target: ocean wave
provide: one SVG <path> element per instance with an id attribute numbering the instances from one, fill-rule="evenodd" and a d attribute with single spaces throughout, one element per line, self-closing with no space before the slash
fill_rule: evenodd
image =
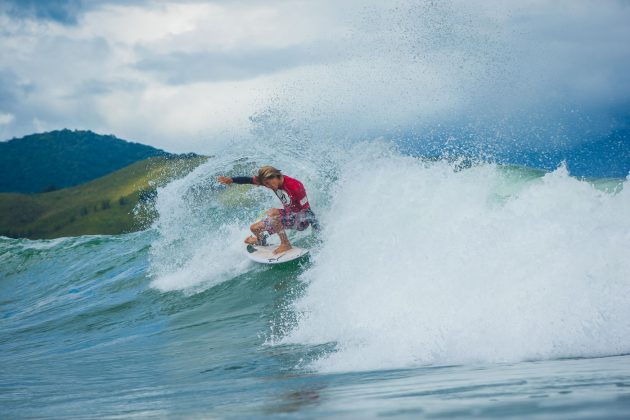
<path id="1" fill-rule="evenodd" d="M 564 167 L 538 177 L 530 171 L 483 164 L 460 170 L 445 162 L 431 162 L 374 149 L 365 151 L 343 167 L 324 220 L 323 246 L 313 259 L 313 267 L 301 276 L 309 284 L 304 295 L 291 306 L 299 321 L 273 343 L 315 345 L 333 342 L 336 350 L 312 362 L 311 367 L 321 371 L 384 369 L 426 364 L 517 361 L 567 357 L 623 354 L 630 352 L 630 247 L 630 192 L 620 179 L 610 193 L 589 182 L 571 177 Z"/>

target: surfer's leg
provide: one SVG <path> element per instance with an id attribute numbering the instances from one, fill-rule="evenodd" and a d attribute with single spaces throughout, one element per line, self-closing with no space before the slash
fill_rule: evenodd
<path id="1" fill-rule="evenodd" d="M 253 224 L 249 227 L 254 236 L 251 236 L 245 239 L 245 243 L 249 244 L 266 245 L 266 238 L 264 234 L 266 228 L 264 222 L 261 221 Z"/>
<path id="2" fill-rule="evenodd" d="M 282 222 L 282 219 L 284 215 L 282 211 L 274 208 L 267 211 L 268 218 L 267 219 L 267 223 L 270 223 L 273 229 L 273 233 L 277 233 L 281 241 L 281 245 L 273 251 L 276 253 L 284 252 L 291 249 L 291 245 L 289 241 Z"/>

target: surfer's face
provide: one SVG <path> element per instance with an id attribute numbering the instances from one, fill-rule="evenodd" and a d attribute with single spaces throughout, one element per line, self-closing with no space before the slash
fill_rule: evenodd
<path id="1" fill-rule="evenodd" d="M 270 188 L 275 191 L 276 190 L 282 185 L 282 177 L 280 176 L 270 178 L 266 178 L 263 183 L 266 187 Z"/>

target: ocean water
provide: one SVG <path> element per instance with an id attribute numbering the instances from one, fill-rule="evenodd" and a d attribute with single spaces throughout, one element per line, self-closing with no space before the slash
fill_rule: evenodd
<path id="1" fill-rule="evenodd" d="M 372 141 L 336 148 L 326 144 L 294 148 L 285 153 L 260 149 L 248 154 L 238 147 L 216 156 L 184 178 L 159 189 L 155 205 L 160 216 L 149 230 L 117 236 L 90 236 L 37 241 L 0 238 L 0 408 L 1 418 L 204 417 L 425 417 L 627 418 L 630 414 L 630 194 L 626 179 L 573 177 L 564 165 L 552 171 L 457 160 L 426 160 L 404 154 L 387 141 Z M 278 266 L 260 266 L 246 259 L 242 243 L 249 225 L 263 209 L 277 204 L 271 192 L 246 186 L 222 187 L 213 182 L 216 175 L 250 174 L 257 165 L 270 161 L 304 182 L 324 231 L 293 234 L 294 242 L 312 248 L 310 259 Z"/>

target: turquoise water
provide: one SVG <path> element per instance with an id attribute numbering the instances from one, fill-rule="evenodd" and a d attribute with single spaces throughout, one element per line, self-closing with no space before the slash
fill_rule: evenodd
<path id="1" fill-rule="evenodd" d="M 623 180 L 585 181 L 573 178 L 561 168 L 553 173 L 482 165 L 459 171 L 444 162 L 429 163 L 379 150 L 348 162 L 339 162 L 328 184 L 320 183 L 308 167 L 288 167 L 311 188 L 311 199 L 326 228 L 318 239 L 308 232 L 293 239 L 314 249 L 310 260 L 271 268 L 247 262 L 240 245 L 250 220 L 274 199 L 263 190 L 209 188 L 213 174 L 243 171 L 243 162 L 213 160 L 185 178 L 160 190 L 156 205 L 161 217 L 149 231 L 117 236 L 92 236 L 41 241 L 0 238 L 0 410 L 4 418 L 45 417 L 301 417 L 326 416 L 356 418 L 381 416 L 426 417 L 494 417 L 627 418 L 630 408 L 630 306 L 628 194 Z M 400 176 L 396 185 L 384 183 L 374 170 Z M 355 178 L 366 164 L 372 167 L 373 178 Z M 387 212 L 377 211 L 395 200 Z"/>

